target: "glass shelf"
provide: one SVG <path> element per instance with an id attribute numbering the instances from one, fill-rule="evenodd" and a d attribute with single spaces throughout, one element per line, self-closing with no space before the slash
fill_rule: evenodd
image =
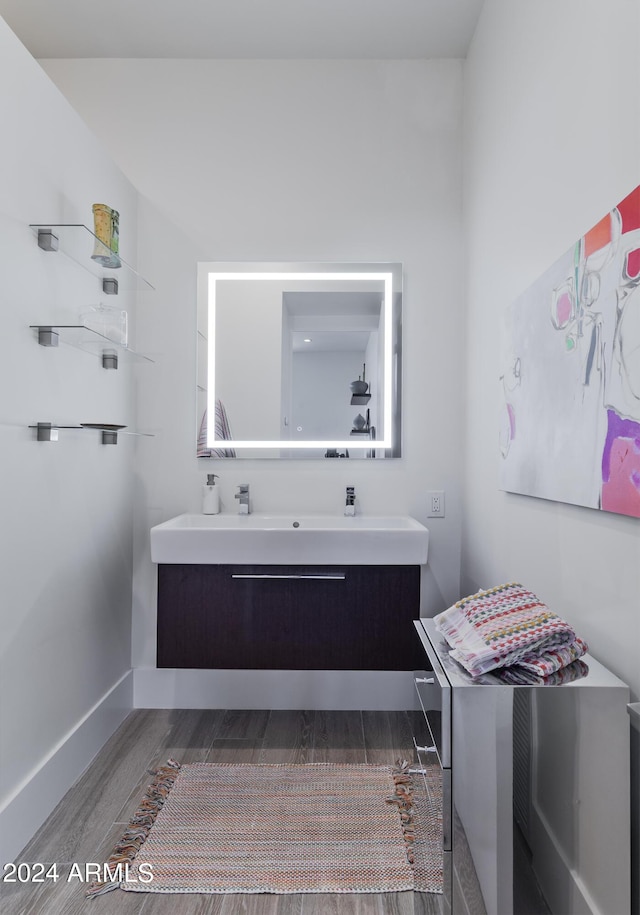
<path id="1" fill-rule="evenodd" d="M 58 441 L 58 430 L 76 430 L 83 431 L 88 430 L 99 431 L 102 436 L 102 444 L 117 444 L 118 434 L 147 437 L 154 437 L 154 433 L 130 430 L 126 426 L 106 423 L 84 423 L 69 425 L 50 422 L 40 422 L 27 427 L 36 430 L 36 440 L 53 442 Z"/>
<path id="2" fill-rule="evenodd" d="M 81 267 L 101 280 L 116 279 L 120 290 L 155 291 L 153 286 L 119 255 L 120 267 L 109 267 L 92 258 L 94 254 L 100 257 L 112 256 L 110 249 L 100 241 L 94 233 L 84 224 L 64 224 L 40 223 L 29 225 L 40 244 L 40 233 L 48 233 L 50 239 L 53 235 L 55 239 L 49 247 L 47 237 L 43 236 L 41 247 L 45 250 L 62 253 Z"/>
<path id="3" fill-rule="evenodd" d="M 153 360 L 146 356 L 138 353 L 131 349 L 115 342 L 104 335 L 84 325 L 50 324 L 29 325 L 31 329 L 37 331 L 38 342 L 44 346 L 58 346 L 57 342 L 52 342 L 53 334 L 59 335 L 60 342 L 99 356 L 114 352 L 125 361 L 134 363 L 153 364 Z"/>

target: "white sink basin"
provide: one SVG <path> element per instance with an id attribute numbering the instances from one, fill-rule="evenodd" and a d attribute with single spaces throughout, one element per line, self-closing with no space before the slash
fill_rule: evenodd
<path id="1" fill-rule="evenodd" d="M 186 513 L 151 528 L 151 557 L 154 562 L 166 564 L 271 564 L 330 565 L 418 565 L 427 562 L 429 530 L 410 516 L 369 517 L 365 516 L 348 517 L 327 515 L 295 514 L 204 515 Z"/>

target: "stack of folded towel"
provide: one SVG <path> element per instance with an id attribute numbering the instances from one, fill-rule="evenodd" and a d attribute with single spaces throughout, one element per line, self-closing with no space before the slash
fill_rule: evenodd
<path id="1" fill-rule="evenodd" d="M 534 594 L 518 583 L 512 582 L 468 596 L 434 618 L 435 625 L 452 648 L 451 656 L 463 666 L 473 678 L 494 670 L 508 668 L 508 680 L 515 683 L 532 683 L 544 681 L 562 671 L 566 671 L 565 679 L 573 679 L 571 666 L 588 651 L 588 646 L 565 621 L 552 611 Z"/>

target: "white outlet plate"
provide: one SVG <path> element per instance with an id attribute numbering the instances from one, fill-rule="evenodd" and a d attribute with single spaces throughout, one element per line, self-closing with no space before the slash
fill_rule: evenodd
<path id="1" fill-rule="evenodd" d="M 445 517 L 445 495 L 444 491 L 429 491 L 427 494 L 427 517 Z"/>

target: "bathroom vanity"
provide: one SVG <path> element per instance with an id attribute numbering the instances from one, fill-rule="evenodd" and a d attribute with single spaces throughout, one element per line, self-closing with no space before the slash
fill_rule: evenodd
<path id="1" fill-rule="evenodd" d="M 417 735 L 418 757 L 430 785 L 436 772 L 443 808 L 444 912 L 450 915 L 521 915 L 527 913 L 562 915 L 623 915 L 630 906 L 628 687 L 589 655 L 583 658 L 574 680 L 558 685 L 512 686 L 490 673 L 474 681 L 450 656 L 450 648 L 429 618 L 415 623 L 423 653 L 422 667 L 414 675 L 422 712 L 422 734 Z"/>
<path id="2" fill-rule="evenodd" d="M 411 671 L 420 663 L 420 650 L 412 627 L 420 612 L 420 566 L 426 562 L 429 531 L 414 518 L 316 515 L 283 516 L 258 514 L 209 516 L 185 514 L 156 526 L 151 531 L 152 559 L 158 563 L 157 667 L 164 668 L 260 670 Z"/>
<path id="3" fill-rule="evenodd" d="M 413 630 L 413 621 L 419 616 L 420 566 L 343 566 L 159 564 L 158 571 L 158 667 L 185 668 L 373 670 L 413 670 L 420 660 Z"/>

